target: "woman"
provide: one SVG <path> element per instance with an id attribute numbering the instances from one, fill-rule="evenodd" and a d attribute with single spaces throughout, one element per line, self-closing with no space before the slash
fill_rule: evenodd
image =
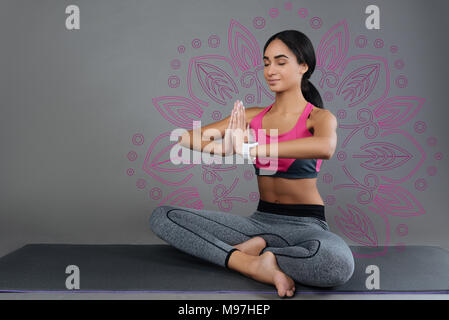
<path id="1" fill-rule="evenodd" d="M 196 150 L 224 154 L 244 154 L 244 144 L 251 157 L 255 157 L 255 166 L 260 197 L 257 210 L 249 217 L 215 211 L 184 208 L 176 206 L 161 206 L 155 209 L 150 219 L 150 227 L 158 236 L 182 251 L 239 272 L 258 281 L 275 285 L 280 298 L 294 296 L 296 282 L 310 286 L 329 287 L 343 284 L 352 276 L 354 269 L 354 260 L 351 252 L 345 241 L 330 231 L 325 219 L 324 204 L 316 186 L 317 176 L 322 161 L 331 158 L 336 148 L 337 138 L 336 134 L 337 122 L 332 113 L 323 109 L 321 97 L 315 87 L 308 81 L 315 68 L 316 61 L 312 43 L 303 33 L 293 30 L 287 30 L 273 35 L 264 46 L 264 76 L 271 90 L 276 94 L 274 103 L 266 108 L 255 107 L 246 109 L 237 101 L 230 116 L 225 119 L 201 128 L 202 133 L 209 129 L 218 129 L 223 137 L 222 142 L 201 142 L 201 146 L 194 146 L 191 142 L 192 130 L 180 140 L 180 144 Z M 248 130 L 241 134 L 248 124 L 256 133 L 257 146 L 242 143 L 243 138 L 248 136 Z M 274 162 L 260 161 L 265 157 L 270 159 L 270 140 L 277 141 L 277 156 Z M 278 135 L 272 135 L 272 129 L 277 129 Z"/>

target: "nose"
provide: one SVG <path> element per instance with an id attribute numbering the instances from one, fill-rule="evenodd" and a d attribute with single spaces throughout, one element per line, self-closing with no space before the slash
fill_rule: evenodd
<path id="1" fill-rule="evenodd" d="M 272 64 L 268 65 L 270 66 L 264 67 L 266 68 L 266 72 L 269 77 L 270 77 L 276 73 L 276 68 L 272 66 L 274 65 Z"/>

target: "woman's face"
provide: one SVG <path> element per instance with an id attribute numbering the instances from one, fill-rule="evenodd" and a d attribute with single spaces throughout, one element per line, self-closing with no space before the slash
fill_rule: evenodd
<path id="1" fill-rule="evenodd" d="M 302 75 L 306 72 L 308 68 L 306 64 L 299 65 L 296 57 L 292 51 L 279 39 L 274 39 L 267 47 L 265 51 L 263 60 L 264 64 L 264 76 L 270 89 L 274 92 L 280 92 L 291 89 L 296 89 L 300 90 Z M 277 80 L 272 82 L 269 80 Z"/>

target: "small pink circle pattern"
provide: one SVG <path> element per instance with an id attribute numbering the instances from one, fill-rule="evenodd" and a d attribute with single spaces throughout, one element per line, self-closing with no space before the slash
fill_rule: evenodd
<path id="1" fill-rule="evenodd" d="M 443 154 L 440 152 L 435 153 L 435 156 L 434 156 L 436 160 L 442 160 L 443 158 Z"/>
<path id="2" fill-rule="evenodd" d="M 425 132 L 427 128 L 427 126 L 425 122 L 423 121 L 417 121 L 414 126 L 414 128 L 415 132 L 421 134 Z"/>
<path id="3" fill-rule="evenodd" d="M 220 38 L 216 35 L 211 35 L 208 40 L 208 43 L 209 47 L 214 48 L 216 48 L 220 46 Z"/>
<path id="4" fill-rule="evenodd" d="M 363 35 L 360 35 L 356 37 L 355 41 L 355 45 L 360 48 L 365 48 L 368 42 L 367 37 Z"/>
<path id="5" fill-rule="evenodd" d="M 249 195 L 250 202 L 251 201 L 255 202 L 259 200 L 259 196 L 260 196 L 258 192 L 252 192 Z"/>
<path id="6" fill-rule="evenodd" d="M 396 228 L 396 233 L 400 236 L 406 236 L 408 233 L 408 226 L 405 224 L 399 224 Z"/>
<path id="7" fill-rule="evenodd" d="M 192 40 L 192 47 L 196 49 L 201 47 L 201 40 L 196 38 L 197 39 Z"/>
<path id="8" fill-rule="evenodd" d="M 264 28 L 266 24 L 266 20 L 262 17 L 257 17 L 253 19 L 253 24 L 254 28 L 258 29 L 262 29 Z"/>
<path id="9" fill-rule="evenodd" d="M 149 195 L 151 199 L 156 200 L 157 200 L 161 199 L 162 195 L 162 190 L 158 187 L 154 187 L 149 191 Z"/>
<path id="10" fill-rule="evenodd" d="M 326 91 L 323 96 L 325 100 L 326 101 L 330 102 L 331 101 L 334 99 L 334 94 L 330 91 Z"/>
<path id="11" fill-rule="evenodd" d="M 251 180 L 254 176 L 254 172 L 251 170 L 245 170 L 244 174 L 244 178 L 247 180 Z"/>
<path id="12" fill-rule="evenodd" d="M 347 113 L 346 110 L 342 109 L 340 109 L 339 111 L 338 109 L 337 116 L 340 119 L 345 119 L 347 117 Z"/>
<path id="13" fill-rule="evenodd" d="M 178 45 L 177 51 L 178 49 L 178 53 L 183 54 L 184 53 L 186 49 L 185 46 L 181 45 L 179 47 Z"/>
<path id="14" fill-rule="evenodd" d="M 217 110 L 216 110 L 212 112 L 211 118 L 216 121 L 220 120 L 222 116 L 221 112 Z"/>
<path id="15" fill-rule="evenodd" d="M 138 179 L 136 183 L 137 188 L 142 189 L 144 189 L 146 186 L 146 181 L 143 179 Z"/>
<path id="16" fill-rule="evenodd" d="M 176 70 L 180 68 L 181 64 L 181 63 L 179 59 L 173 59 L 172 61 L 171 59 L 170 65 L 172 69 Z"/>
<path id="17" fill-rule="evenodd" d="M 255 95 L 253 94 L 249 94 L 245 95 L 245 103 L 249 104 L 253 104 L 255 101 Z"/>
<path id="18" fill-rule="evenodd" d="M 396 69 L 400 70 L 403 69 L 405 64 L 403 60 L 401 59 L 396 60 L 394 63 L 394 67 L 395 65 Z"/>
<path id="19" fill-rule="evenodd" d="M 135 151 L 131 151 L 127 154 L 127 158 L 131 161 L 135 161 L 137 158 L 137 153 Z"/>
<path id="20" fill-rule="evenodd" d="M 313 29 L 317 29 L 321 28 L 321 27 L 323 23 L 321 18 L 317 17 L 313 17 L 310 21 L 310 25 Z"/>
<path id="21" fill-rule="evenodd" d="M 433 147 L 437 145 L 437 138 L 435 137 L 430 137 L 427 139 L 427 143 L 429 147 L 430 146 Z"/>
<path id="22" fill-rule="evenodd" d="M 415 183 L 415 189 L 419 191 L 425 191 L 427 188 L 427 181 L 425 179 L 421 178 L 419 179 L 417 179 Z"/>
<path id="23" fill-rule="evenodd" d="M 269 14 L 271 18 L 274 18 L 278 16 L 279 14 L 279 10 L 276 8 L 272 8 L 269 10 Z"/>
<path id="24" fill-rule="evenodd" d="M 336 197 L 332 195 L 329 195 L 325 198 L 324 202 L 328 205 L 334 205 L 336 202 Z"/>
<path id="25" fill-rule="evenodd" d="M 323 175 L 323 179 L 322 177 L 324 183 L 329 184 L 333 182 L 333 178 L 332 174 L 327 173 Z"/>
<path id="26" fill-rule="evenodd" d="M 342 151 L 341 151 L 337 153 L 337 159 L 340 161 L 345 161 L 347 157 L 347 156 L 346 152 Z"/>
<path id="27" fill-rule="evenodd" d="M 171 88 L 175 88 L 179 87 L 180 83 L 180 78 L 178 76 L 174 75 L 168 78 L 168 86 Z"/>
<path id="28" fill-rule="evenodd" d="M 408 82 L 407 78 L 403 75 L 398 76 L 395 80 L 395 83 L 397 87 L 401 88 L 405 88 L 407 86 Z"/>
<path id="29" fill-rule="evenodd" d="M 308 15 L 308 10 L 305 8 L 301 8 L 298 12 L 298 16 L 302 18 L 306 18 Z"/>
<path id="30" fill-rule="evenodd" d="M 144 136 L 142 134 L 138 133 L 139 134 L 134 134 L 132 138 L 132 143 L 137 146 L 139 146 L 143 144 L 144 142 Z"/>
<path id="31" fill-rule="evenodd" d="M 383 48 L 384 46 L 384 41 L 381 39 L 376 39 L 374 42 L 374 47 L 377 48 Z"/>
<path id="32" fill-rule="evenodd" d="M 430 176 L 435 176 L 437 173 L 437 168 L 435 166 L 431 166 L 427 168 L 427 174 Z"/>

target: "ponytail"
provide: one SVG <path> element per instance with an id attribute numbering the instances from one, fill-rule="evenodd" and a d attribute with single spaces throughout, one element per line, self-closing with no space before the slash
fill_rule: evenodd
<path id="1" fill-rule="evenodd" d="M 309 79 L 304 77 L 307 74 L 305 73 L 303 77 L 301 83 L 301 90 L 303 95 L 305 99 L 315 106 L 319 108 L 324 109 L 323 102 L 320 94 L 313 84 L 309 81 Z"/>

